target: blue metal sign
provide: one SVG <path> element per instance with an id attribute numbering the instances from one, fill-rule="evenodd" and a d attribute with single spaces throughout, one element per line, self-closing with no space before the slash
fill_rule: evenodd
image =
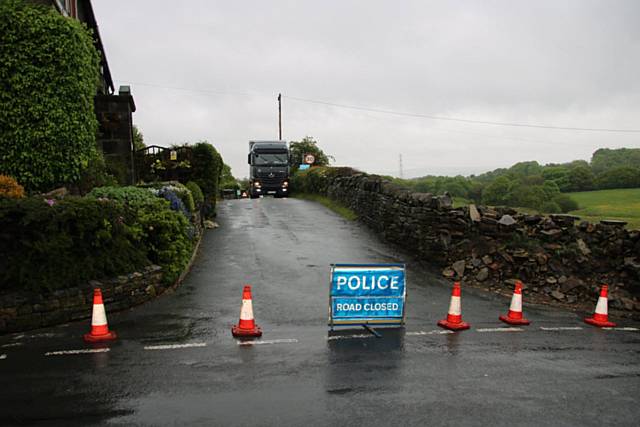
<path id="1" fill-rule="evenodd" d="M 299 170 L 306 170 L 310 168 L 310 165 L 308 164 L 300 164 L 299 166 Z"/>
<path id="2" fill-rule="evenodd" d="M 406 295 L 405 274 L 405 266 L 401 264 L 333 264 L 331 272 L 330 308 L 330 325 L 400 324 L 404 324 L 404 307 Z"/>

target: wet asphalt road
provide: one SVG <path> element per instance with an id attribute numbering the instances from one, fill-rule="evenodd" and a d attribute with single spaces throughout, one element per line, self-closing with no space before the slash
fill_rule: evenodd
<path id="1" fill-rule="evenodd" d="M 296 199 L 270 199 L 222 201 L 219 211 L 220 229 L 207 232 L 192 272 L 177 291 L 124 313 L 108 313 L 110 327 L 118 332 L 120 340 L 105 347 L 85 345 L 80 336 L 89 330 L 88 321 L 0 337 L 0 425 L 38 424 L 47 425 L 308 425 L 637 425 L 640 421 L 640 330 L 598 330 L 582 323 L 580 315 L 546 307 L 525 306 L 525 313 L 533 325 L 514 332 L 492 330 L 505 327 L 496 318 L 508 309 L 509 299 L 471 289 L 463 289 L 463 316 L 473 329 L 456 334 L 441 334 L 435 323 L 447 313 L 451 285 L 381 242 L 364 227 L 341 218 L 317 204 Z M 327 324 L 329 264 L 335 262 L 393 262 L 408 261 L 407 325 L 404 330 L 382 330 L 382 338 L 373 337 L 360 329 L 329 337 Z M 253 285 L 254 313 L 265 334 L 255 345 L 240 345 L 231 337 L 230 326 L 238 320 L 243 284 Z M 49 354 L 45 353 L 96 348 L 92 354 Z M 620 326 L 636 328 L 640 325 L 623 321 Z M 540 328 L 573 328 L 562 330 L 544 330 Z"/>

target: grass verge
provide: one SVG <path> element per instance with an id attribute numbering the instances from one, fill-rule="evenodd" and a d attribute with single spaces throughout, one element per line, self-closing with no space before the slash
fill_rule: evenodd
<path id="1" fill-rule="evenodd" d="M 584 192 L 568 193 L 571 198 L 578 202 L 580 209 L 570 212 L 570 213 L 590 222 L 597 222 L 603 219 L 610 219 L 626 221 L 628 229 L 640 229 L 640 188 L 633 189 L 622 189 L 604 190 Z"/>
<path id="2" fill-rule="evenodd" d="M 348 220 L 353 221 L 357 219 L 357 215 L 354 211 L 331 199 L 322 195 L 306 193 L 296 193 L 292 195 L 292 197 L 300 199 L 308 200 L 316 202 L 321 204 L 336 213 Z"/>

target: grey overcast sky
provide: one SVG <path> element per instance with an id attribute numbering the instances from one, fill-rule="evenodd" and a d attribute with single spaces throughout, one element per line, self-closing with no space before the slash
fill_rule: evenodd
<path id="1" fill-rule="evenodd" d="M 588 159 L 596 148 L 640 147 L 640 133 L 601 132 L 501 126 L 383 113 L 376 110 L 472 120 L 586 128 L 640 129 L 640 0 L 569 1 L 424 1 L 190 1 L 92 0 L 115 85 L 130 84 L 138 110 L 133 119 L 144 134 L 146 143 L 160 145 L 207 140 L 215 145 L 238 178 L 248 175 L 246 156 L 250 139 L 277 139 L 277 93 L 283 93 L 283 138 L 289 141 L 312 135 L 338 165 L 350 165 L 366 172 L 399 175 L 399 158 L 402 154 L 405 178 L 430 174 L 469 175 L 531 159 L 543 163 Z M 366 108 L 362 110 L 305 101 L 300 99 Z"/>

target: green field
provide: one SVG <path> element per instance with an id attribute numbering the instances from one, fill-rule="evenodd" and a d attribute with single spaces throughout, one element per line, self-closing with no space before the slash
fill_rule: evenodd
<path id="1" fill-rule="evenodd" d="M 568 193 L 569 196 L 579 203 L 580 209 L 569 213 L 578 216 L 582 219 L 592 222 L 597 222 L 603 219 L 611 219 L 620 220 L 628 222 L 628 228 L 635 229 L 640 229 L 640 188 L 624 189 L 605 190 L 584 192 Z"/>

